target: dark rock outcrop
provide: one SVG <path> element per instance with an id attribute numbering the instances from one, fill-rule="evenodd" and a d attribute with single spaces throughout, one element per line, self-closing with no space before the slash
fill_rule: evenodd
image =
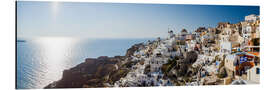
<path id="1" fill-rule="evenodd" d="M 112 57 L 112 58 L 102 56 L 96 59 L 92 58 L 88 58 L 82 63 L 68 70 L 64 70 L 63 74 L 62 79 L 56 82 L 45 87 L 46 88 L 79 88 L 83 87 L 84 84 L 91 83 L 95 83 L 95 86 L 98 87 L 104 87 L 103 82 L 105 77 L 103 77 L 107 75 L 111 72 L 116 70 L 115 66 L 114 65 L 120 61 L 122 60 L 119 58 Z"/>
<path id="2" fill-rule="evenodd" d="M 184 58 L 179 58 L 179 60 L 177 59 L 169 60 L 169 62 L 168 63 L 163 65 L 162 68 L 162 72 L 163 72 L 165 77 L 162 78 L 168 78 L 173 81 L 173 82 L 177 84 L 178 83 L 184 82 L 180 80 L 176 80 L 179 78 L 177 77 L 181 77 L 188 80 L 192 80 L 194 75 L 196 75 L 197 71 L 194 71 L 191 65 L 195 62 L 196 62 L 198 55 L 195 51 L 191 51 L 186 53 L 186 57 Z"/>
<path id="3" fill-rule="evenodd" d="M 139 50 L 140 48 L 144 48 L 144 47 L 143 43 L 138 43 L 140 44 L 136 44 L 132 46 L 132 47 L 128 49 L 125 56 L 129 56 L 128 57 L 133 55 L 135 51 Z"/>
<path id="4" fill-rule="evenodd" d="M 217 76 L 220 78 L 224 78 L 228 75 L 227 74 L 225 67 L 222 67 L 218 72 Z"/>
<path id="5" fill-rule="evenodd" d="M 191 52 L 187 52 L 186 58 L 184 59 L 184 63 L 191 65 L 192 64 L 195 62 L 196 62 L 198 55 L 195 51 L 189 51 Z"/>

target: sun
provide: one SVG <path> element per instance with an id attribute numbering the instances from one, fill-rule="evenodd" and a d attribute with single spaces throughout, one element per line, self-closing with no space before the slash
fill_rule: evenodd
<path id="1" fill-rule="evenodd" d="M 51 6 L 52 4 L 51 8 L 52 6 L 52 12 L 54 16 L 56 16 L 59 10 L 59 3 L 61 2 L 53 1 L 55 2 L 52 2 Z"/>

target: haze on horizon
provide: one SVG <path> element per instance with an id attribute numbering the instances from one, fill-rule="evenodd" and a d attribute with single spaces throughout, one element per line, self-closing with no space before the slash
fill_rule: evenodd
<path id="1" fill-rule="evenodd" d="M 99 38 L 148 38 L 165 37 L 167 34 L 168 28 L 174 29 L 174 32 L 180 32 L 180 30 L 184 28 L 190 31 L 193 31 L 199 27 L 216 27 L 218 22 L 225 22 L 236 23 L 244 20 L 244 16 L 251 14 L 259 15 L 259 6 L 235 6 L 213 5 L 192 5 L 170 4 L 148 4 L 114 3 L 107 3 L 75 2 L 46 2 L 24 1 L 17 1 L 17 37 L 76 37 Z"/>

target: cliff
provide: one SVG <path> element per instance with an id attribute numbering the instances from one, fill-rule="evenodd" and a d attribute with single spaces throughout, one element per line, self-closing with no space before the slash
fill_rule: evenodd
<path id="1" fill-rule="evenodd" d="M 127 52 L 125 56 L 117 56 L 113 57 L 101 56 L 97 58 L 88 58 L 84 60 L 86 61 L 72 68 L 63 71 L 62 78 L 58 81 L 56 81 L 50 84 L 43 88 L 69 88 L 96 87 L 111 87 L 115 81 L 117 81 L 122 77 L 126 76 L 126 75 L 129 71 L 130 67 L 138 62 L 131 61 L 129 57 L 143 44 L 136 44 L 127 50 Z"/>

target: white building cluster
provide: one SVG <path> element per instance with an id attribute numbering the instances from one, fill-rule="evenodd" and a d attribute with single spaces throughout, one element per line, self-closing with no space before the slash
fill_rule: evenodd
<path id="1" fill-rule="evenodd" d="M 162 65 L 168 63 L 168 60 L 172 58 L 177 57 L 183 58 L 186 57 L 186 52 L 192 51 L 196 51 L 198 55 L 198 60 L 191 66 L 195 68 L 199 68 L 196 76 L 197 78 L 195 82 L 186 82 L 186 85 L 203 85 L 232 84 L 233 82 L 237 82 L 241 80 L 247 84 L 250 83 L 259 83 L 260 65 L 260 60 L 259 51 L 260 47 L 259 42 L 260 37 L 259 24 L 259 17 L 253 14 L 245 17 L 245 21 L 236 24 L 224 23 L 219 23 L 216 28 L 207 28 L 201 27 L 192 33 L 188 33 L 188 31 L 184 29 L 179 33 L 176 34 L 172 31 L 168 31 L 169 34 L 167 38 L 163 39 L 158 38 L 157 40 L 146 43 L 145 48 L 140 49 L 134 53 L 132 60 L 137 61 L 142 61 L 143 63 L 138 63 L 132 67 L 129 73 L 114 84 L 114 86 L 118 87 L 129 86 L 167 86 L 176 85 L 168 78 L 163 78 L 164 74 L 161 69 Z"/>

